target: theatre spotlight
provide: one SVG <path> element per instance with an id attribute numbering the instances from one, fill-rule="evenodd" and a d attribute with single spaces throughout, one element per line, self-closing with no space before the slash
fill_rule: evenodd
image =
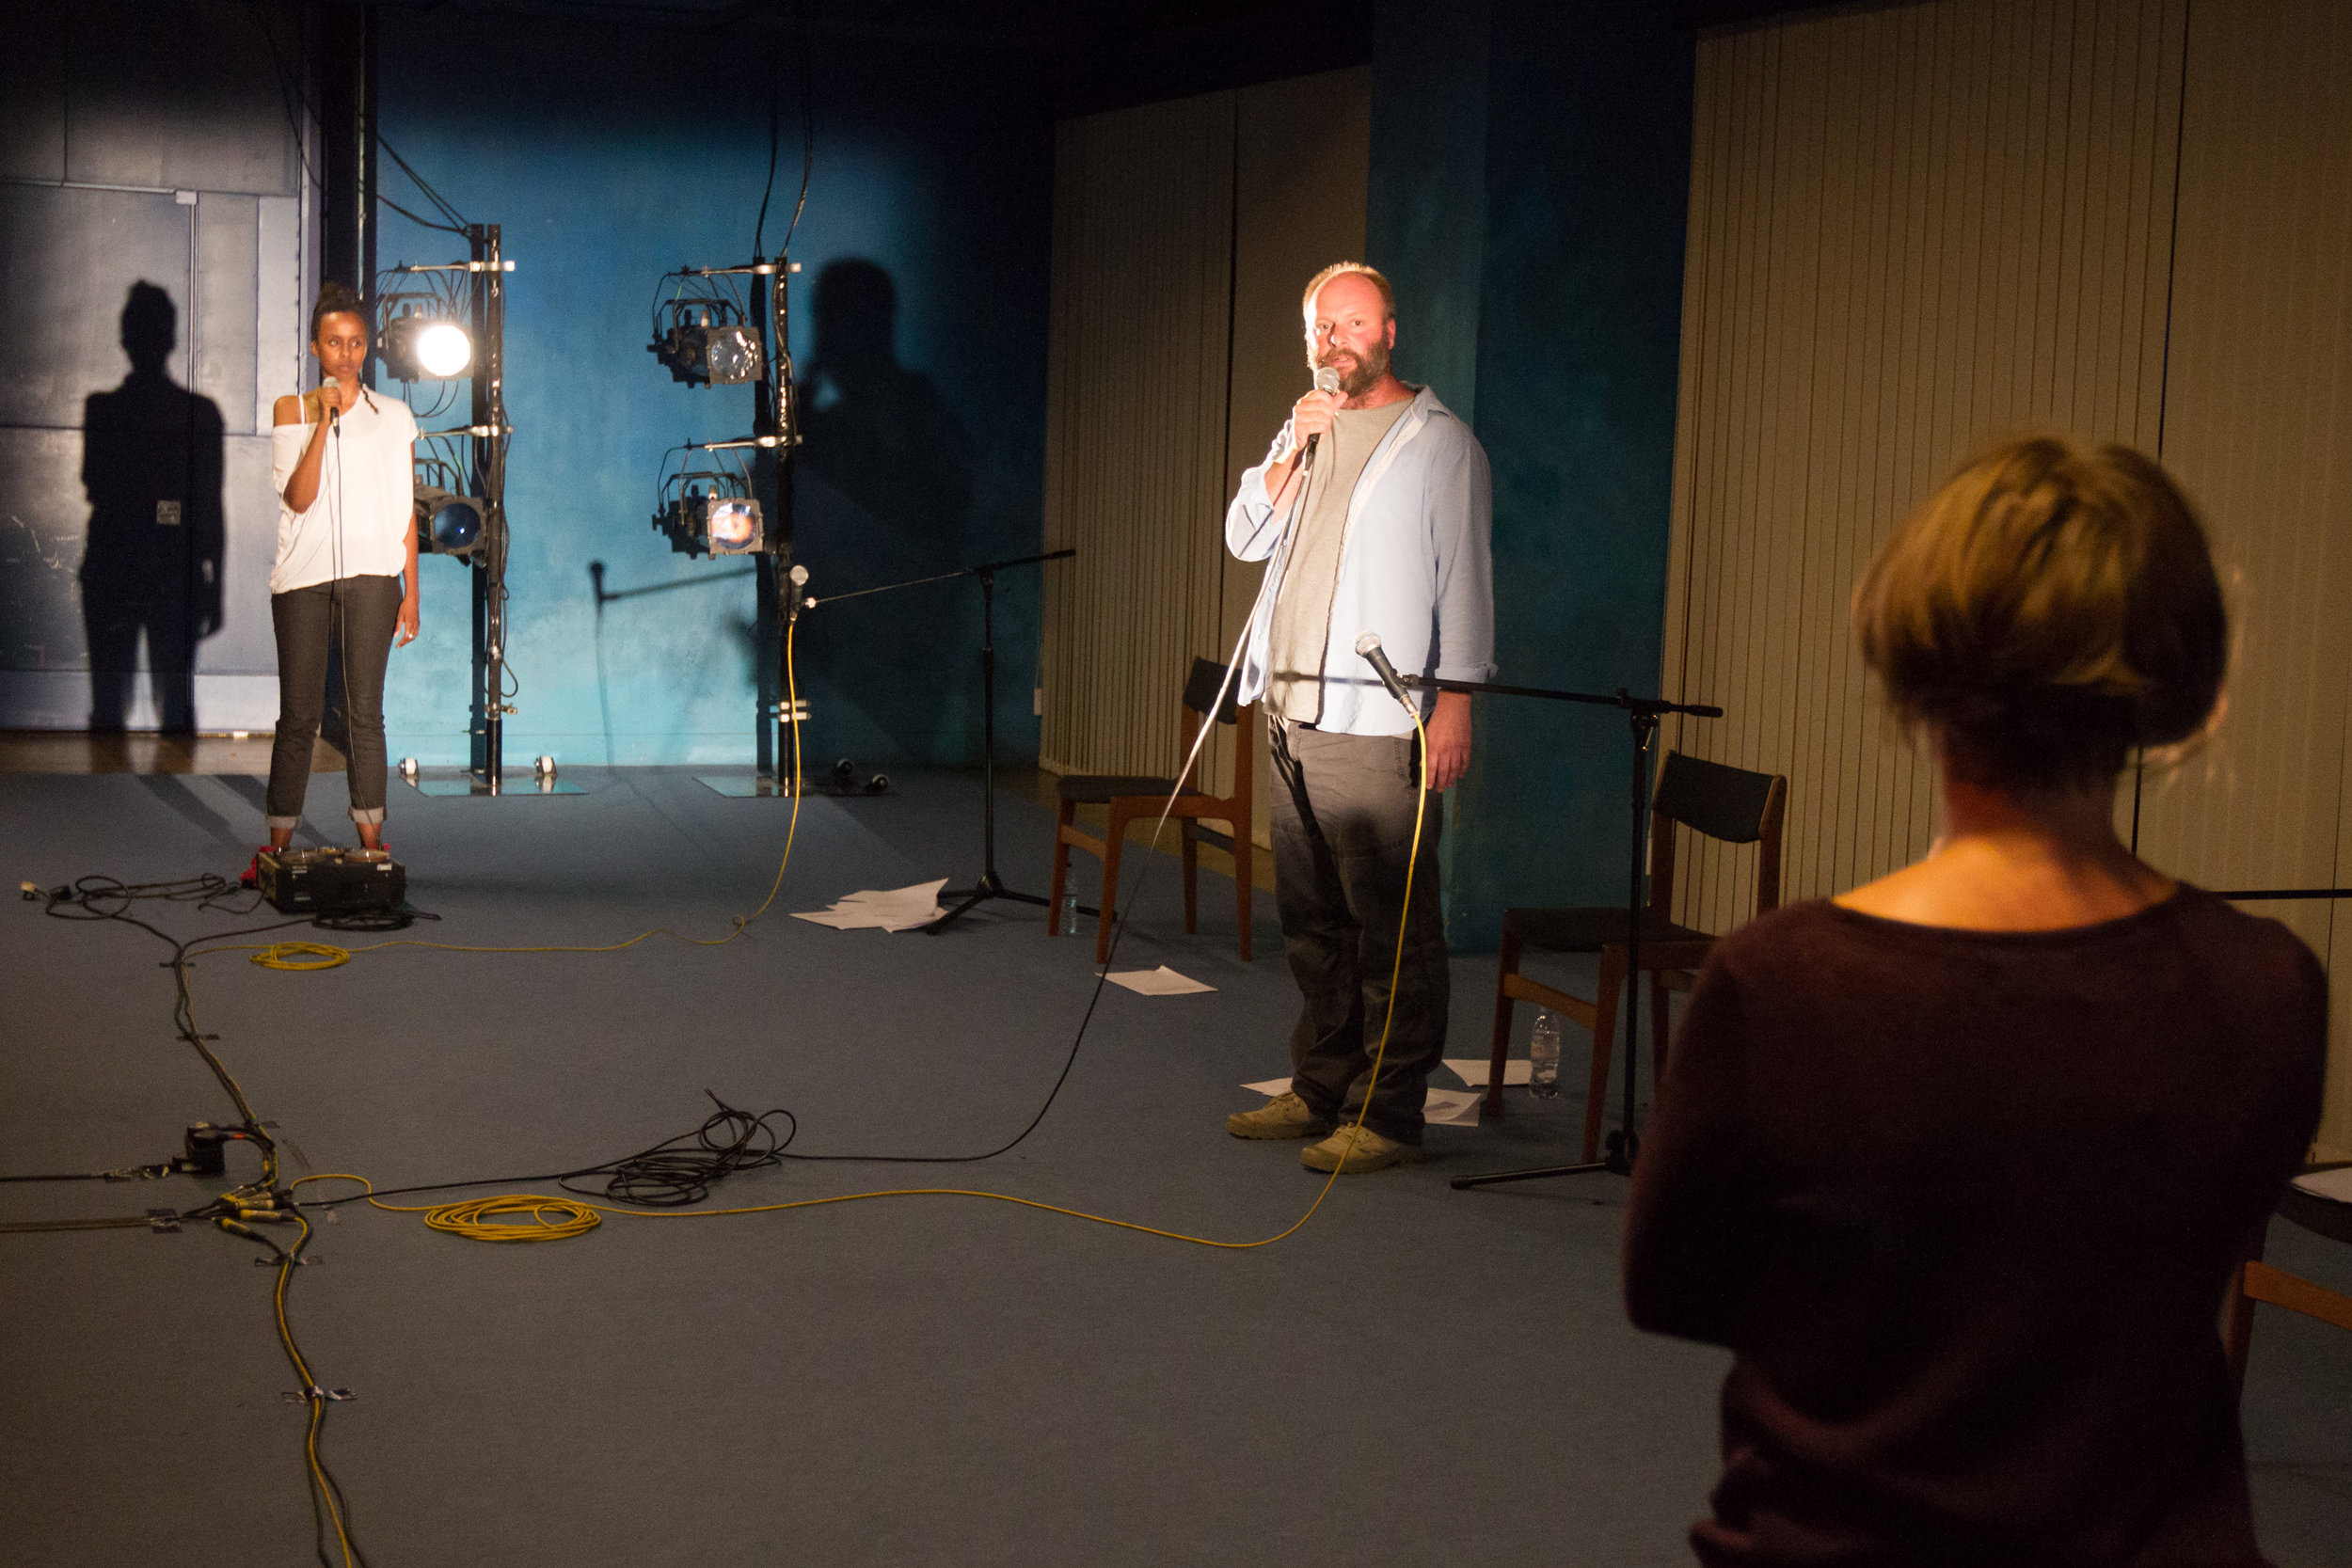
<path id="1" fill-rule="evenodd" d="M 413 491 L 420 551 L 470 559 L 482 549 L 489 507 L 484 499 L 464 494 L 465 483 L 457 465 L 431 451 L 421 451 L 414 462 Z"/>
<path id="2" fill-rule="evenodd" d="M 418 485 L 415 500 L 421 515 L 419 544 L 421 550 L 455 556 L 470 556 L 480 546 L 485 506 L 477 499 L 456 496 L 437 487 Z"/>
<path id="3" fill-rule="evenodd" d="M 405 309 L 388 318 L 379 336 L 378 352 L 393 379 L 405 382 L 453 379 L 467 373 L 472 360 L 472 344 L 465 329 L 452 320 Z"/>
<path id="4" fill-rule="evenodd" d="M 653 515 L 652 529 L 668 535 L 674 551 L 695 555 L 727 556 L 759 554 L 765 546 L 764 519 L 759 503 L 749 497 L 747 478 L 739 472 L 722 471 L 683 471 L 664 481 L 660 508 Z"/>
<path id="5" fill-rule="evenodd" d="M 715 294 L 677 298 L 665 302 L 656 317 L 656 335 L 648 349 L 671 372 L 675 381 L 691 386 L 745 384 L 758 379 L 765 365 L 760 336 L 746 324 L 741 309 L 733 300 Z"/>

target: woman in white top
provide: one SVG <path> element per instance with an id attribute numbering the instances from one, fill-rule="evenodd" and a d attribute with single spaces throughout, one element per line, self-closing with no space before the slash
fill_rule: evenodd
<path id="1" fill-rule="evenodd" d="M 413 508 L 412 450 L 417 426 L 405 402 L 375 398 L 359 381 L 371 350 L 363 305 L 347 286 L 328 282 L 312 312 L 312 350 L 322 368 L 324 383 L 315 392 L 278 398 L 274 411 L 273 482 L 281 500 L 277 554 L 270 579 L 281 698 L 265 806 L 270 846 L 284 847 L 300 822 L 314 742 L 324 715 L 330 645 L 340 645 L 348 744 L 349 811 L 363 847 L 379 848 L 387 796 L 382 693 L 389 649 L 414 640 L 419 630 L 418 545 Z"/>

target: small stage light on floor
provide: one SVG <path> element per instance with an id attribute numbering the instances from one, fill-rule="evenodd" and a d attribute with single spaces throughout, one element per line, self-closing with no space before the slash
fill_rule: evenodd
<path id="1" fill-rule="evenodd" d="M 737 556 L 761 553 L 765 543 L 764 518 L 759 503 L 750 498 L 747 475 L 724 470 L 691 470 L 669 476 L 663 483 L 660 507 L 652 516 L 653 529 L 667 535 L 675 551 L 695 556 Z"/>
<path id="2" fill-rule="evenodd" d="M 741 306 L 732 299 L 714 293 L 669 300 L 656 315 L 656 337 L 647 349 L 671 372 L 675 381 L 691 386 L 745 384 L 758 380 L 765 367 L 761 337 L 746 323 Z"/>

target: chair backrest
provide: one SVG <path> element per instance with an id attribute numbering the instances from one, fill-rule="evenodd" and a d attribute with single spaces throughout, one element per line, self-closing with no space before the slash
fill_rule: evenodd
<path id="1" fill-rule="evenodd" d="M 1756 915 L 1778 908 L 1787 777 L 1733 768 L 1669 751 L 1664 757 L 1654 800 L 1651 864 L 1651 910 L 1663 916 L 1671 905 L 1677 823 L 1720 841 L 1734 844 L 1759 843 Z"/>
<path id="2" fill-rule="evenodd" d="M 1185 685 L 1183 701 L 1184 722 L 1179 734 L 1180 757 L 1190 753 L 1200 719 L 1216 705 L 1217 723 L 1236 727 L 1232 794 L 1221 798 L 1232 803 L 1238 832 L 1248 832 L 1254 807 L 1255 743 L 1255 705 L 1237 705 L 1238 678 L 1227 685 L 1227 667 L 1207 658 L 1195 657 Z M 1193 793 L 1207 794 L 1205 756 L 1192 781 Z M 1217 700 L 1221 687 L 1225 692 L 1221 704 Z"/>
<path id="3" fill-rule="evenodd" d="M 1206 715 L 1212 705 L 1216 703 L 1221 686 L 1226 688 L 1227 667 L 1206 658 L 1196 657 L 1185 685 L 1184 706 L 1195 715 Z M 1227 726 L 1237 722 L 1238 711 L 1235 702 L 1238 685 L 1237 681 L 1225 689 L 1223 702 L 1217 705 L 1217 721 Z"/>

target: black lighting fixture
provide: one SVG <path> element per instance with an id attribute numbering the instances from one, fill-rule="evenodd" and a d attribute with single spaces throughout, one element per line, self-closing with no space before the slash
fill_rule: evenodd
<path id="1" fill-rule="evenodd" d="M 437 293 L 399 293 L 380 299 L 376 351 L 392 379 L 405 383 L 452 380 L 467 376 L 473 363 L 473 346 L 470 334 L 457 317 L 452 302 Z"/>
<path id="2" fill-rule="evenodd" d="M 752 395 L 750 434 L 714 441 L 687 442 L 664 457 L 652 526 L 678 554 L 751 557 L 755 584 L 755 773 L 751 778 L 709 777 L 702 781 L 723 795 L 789 795 L 796 787 L 798 737 L 789 733 L 787 628 L 804 602 L 805 569 L 793 564 L 792 450 L 799 443 L 787 315 L 787 281 L 800 263 L 755 255 L 749 262 L 726 266 L 682 266 L 661 276 L 650 309 L 651 352 L 678 383 L 691 387 L 749 386 Z"/>
<path id="3" fill-rule="evenodd" d="M 693 556 L 739 556 L 762 554 L 766 544 L 765 518 L 759 502 L 751 497 L 749 477 L 738 470 L 687 470 L 668 476 L 661 485 L 659 506 L 652 518 L 653 530 L 667 534 L 674 551 Z"/>
<path id="4" fill-rule="evenodd" d="M 468 483 L 467 467 L 437 449 L 448 444 L 448 437 L 421 437 L 414 463 L 414 490 L 420 551 L 471 560 L 485 548 L 489 505 L 485 498 L 468 493 L 478 486 Z"/>
<path id="5" fill-rule="evenodd" d="M 758 380 L 766 367 L 760 333 L 748 324 L 743 307 L 735 300 L 717 293 L 672 298 L 657 309 L 654 340 L 647 348 L 679 383 L 691 386 L 748 384 Z"/>

